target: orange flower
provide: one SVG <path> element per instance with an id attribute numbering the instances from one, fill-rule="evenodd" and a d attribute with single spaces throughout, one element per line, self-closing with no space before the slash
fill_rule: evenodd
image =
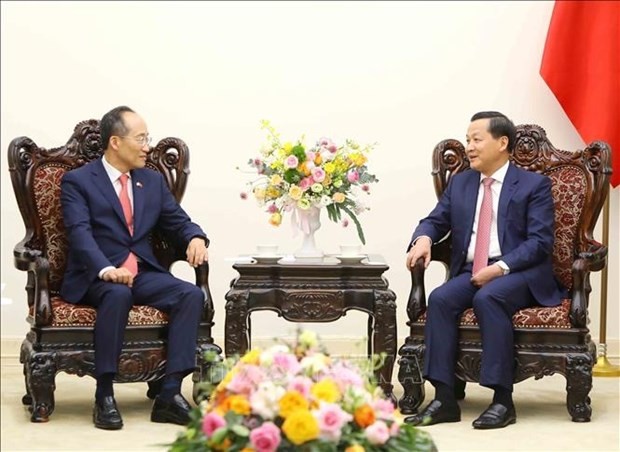
<path id="1" fill-rule="evenodd" d="M 356 444 L 346 448 L 344 452 L 365 452 L 365 448 L 362 446 L 358 444 Z"/>
<path id="2" fill-rule="evenodd" d="M 225 438 L 222 442 L 218 444 L 214 444 L 210 441 L 209 444 L 214 451 L 221 451 L 223 452 L 229 450 L 229 449 L 232 444 L 231 440 L 229 438 Z"/>
<path id="3" fill-rule="evenodd" d="M 360 427 L 365 428 L 374 423 L 375 421 L 375 415 L 374 411 L 370 405 L 366 404 L 356 409 L 354 413 L 354 417 L 355 421 Z"/>

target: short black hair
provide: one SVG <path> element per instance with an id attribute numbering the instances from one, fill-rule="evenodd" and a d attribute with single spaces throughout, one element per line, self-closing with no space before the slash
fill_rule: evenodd
<path id="1" fill-rule="evenodd" d="M 126 106 L 118 106 L 105 114 L 100 121 L 100 132 L 102 149 L 106 150 L 109 144 L 109 140 L 111 136 L 125 136 L 129 131 L 123 120 L 122 115 L 127 112 L 135 113 L 132 109 Z"/>
<path id="2" fill-rule="evenodd" d="M 505 135 L 508 139 L 508 144 L 507 148 L 510 154 L 512 153 L 516 142 L 516 127 L 512 121 L 502 113 L 495 111 L 482 111 L 484 112 L 479 112 L 473 115 L 470 121 L 472 122 L 481 119 L 490 119 L 488 130 L 495 140 Z"/>

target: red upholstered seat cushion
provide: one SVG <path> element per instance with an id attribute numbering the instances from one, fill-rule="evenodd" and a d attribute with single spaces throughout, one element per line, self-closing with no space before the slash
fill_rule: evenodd
<path id="1" fill-rule="evenodd" d="M 571 328 L 569 317 L 571 299 L 563 299 L 560 305 L 553 307 L 533 307 L 520 310 L 513 315 L 513 324 L 515 328 Z M 478 322 L 472 308 L 468 308 L 461 316 L 460 325 L 477 326 Z M 426 313 L 424 313 L 416 323 L 424 323 L 426 319 Z"/>
<path id="2" fill-rule="evenodd" d="M 96 316 L 96 310 L 92 307 L 84 305 L 78 305 L 66 302 L 59 297 L 54 297 L 51 302 L 53 315 L 52 326 L 57 327 L 82 327 L 89 326 L 94 327 Z M 168 316 L 164 312 L 148 306 L 133 306 L 129 314 L 128 325 L 162 325 L 168 323 Z M 29 314 L 33 316 L 33 308 L 31 308 Z"/>

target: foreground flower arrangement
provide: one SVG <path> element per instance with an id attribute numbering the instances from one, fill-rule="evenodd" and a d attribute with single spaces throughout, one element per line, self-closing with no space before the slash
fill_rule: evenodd
<path id="1" fill-rule="evenodd" d="M 192 421 L 186 431 L 182 432 L 171 446 L 171 451 L 226 451 L 261 452 L 302 450 L 313 451 L 418 451 L 436 450 L 429 435 L 403 422 L 392 403 L 373 382 L 371 368 L 364 370 L 348 361 L 332 359 L 321 348 L 312 332 L 298 332 L 296 344 L 279 343 L 266 350 L 254 349 L 238 360 L 214 389 L 209 401 L 204 401 L 192 412 Z"/>
<path id="2" fill-rule="evenodd" d="M 354 141 L 347 139 L 344 144 L 338 145 L 328 138 L 320 138 L 314 146 L 308 147 L 303 143 L 303 137 L 295 143 L 280 141 L 279 135 L 268 121 L 262 121 L 262 128 L 268 131 L 267 143 L 262 147 L 260 156 L 249 160 L 248 165 L 259 174 L 259 178 L 249 183 L 251 191 L 261 207 L 266 207 L 266 212 L 270 214 L 269 222 L 276 227 L 281 224 L 284 213 L 291 212 L 294 216 L 297 209 L 304 211 L 313 208 L 326 208 L 330 220 L 337 222 L 341 221 L 343 211 L 355 223 L 360 240 L 365 244 L 365 240 L 362 228 L 356 216 L 369 209 L 360 198 L 370 192 L 370 184 L 378 181 L 374 175 L 369 173 L 366 165 L 368 153 L 373 149 L 373 145 L 361 146 Z M 343 227 L 348 225 L 348 220 L 342 220 Z M 247 194 L 242 193 L 242 199 L 247 198 Z"/>

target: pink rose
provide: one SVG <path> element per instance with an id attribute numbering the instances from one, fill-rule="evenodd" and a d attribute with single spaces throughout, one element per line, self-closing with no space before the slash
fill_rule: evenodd
<path id="1" fill-rule="evenodd" d="M 274 355 L 273 362 L 274 366 L 280 369 L 285 373 L 295 375 L 301 368 L 301 366 L 295 355 L 288 353 L 277 353 Z"/>
<path id="2" fill-rule="evenodd" d="M 288 168 L 293 169 L 297 167 L 299 162 L 298 161 L 297 157 L 295 155 L 291 155 L 285 159 L 285 166 Z"/>
<path id="3" fill-rule="evenodd" d="M 288 386 L 287 390 L 294 390 L 302 394 L 306 398 L 310 396 L 310 392 L 312 384 L 313 384 L 312 380 L 307 377 L 303 376 L 295 376 L 291 381 Z"/>
<path id="4" fill-rule="evenodd" d="M 370 443 L 374 445 L 381 445 L 385 443 L 390 437 L 390 432 L 386 424 L 382 421 L 376 421 L 365 429 L 365 434 Z"/>
<path id="5" fill-rule="evenodd" d="M 228 384 L 227 389 L 233 392 L 247 395 L 251 394 L 258 385 L 264 378 L 264 373 L 258 366 L 252 365 L 246 365 L 241 371 L 234 375 L 234 376 Z"/>
<path id="6" fill-rule="evenodd" d="M 226 422 L 223 417 L 214 412 L 210 412 L 204 416 L 202 426 L 202 430 L 205 435 L 209 437 L 218 429 L 222 427 L 226 426 Z"/>
<path id="7" fill-rule="evenodd" d="M 257 452 L 273 452 L 277 450 L 281 440 L 281 436 L 279 428 L 273 422 L 265 422 L 259 427 L 251 431 L 250 436 L 251 445 L 256 449 Z"/>
<path id="8" fill-rule="evenodd" d="M 304 191 L 308 190 L 313 183 L 313 179 L 310 177 L 305 177 L 298 184 L 300 188 Z"/>
<path id="9" fill-rule="evenodd" d="M 383 399 L 377 399 L 371 404 L 374 410 L 377 418 L 382 419 L 391 419 L 395 409 L 394 405 L 391 400 Z"/>
<path id="10" fill-rule="evenodd" d="M 359 173 L 355 170 L 350 170 L 347 174 L 347 178 L 349 182 L 353 183 L 358 181 L 359 179 Z"/>
<path id="11" fill-rule="evenodd" d="M 272 204 L 269 205 L 267 211 L 269 213 L 274 213 L 278 212 L 278 209 L 276 205 L 272 203 Z"/>
<path id="12" fill-rule="evenodd" d="M 338 441 L 341 436 L 343 426 L 352 420 L 353 418 L 350 414 L 344 411 L 338 404 L 322 403 L 318 411 L 315 412 L 315 417 L 318 423 L 322 438 L 331 441 Z"/>
<path id="13" fill-rule="evenodd" d="M 326 175 L 325 171 L 321 168 L 320 167 L 316 167 L 311 170 L 312 179 L 313 178 L 315 182 L 320 183 L 324 181 Z"/>

